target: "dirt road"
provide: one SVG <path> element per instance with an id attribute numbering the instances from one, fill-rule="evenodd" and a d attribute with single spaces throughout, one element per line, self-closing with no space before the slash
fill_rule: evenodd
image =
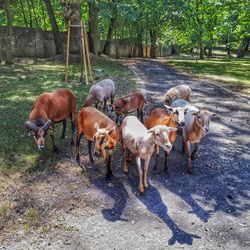
<path id="1" fill-rule="evenodd" d="M 176 71 L 168 66 L 155 60 L 131 60 L 125 62 L 134 72 L 145 88 L 149 101 L 145 113 L 149 112 L 154 106 L 162 106 L 162 96 L 170 87 L 180 84 L 188 84 L 193 91 L 192 102 L 200 108 L 205 108 L 217 114 L 211 125 L 211 131 L 203 140 L 197 157 L 193 163 L 194 171 L 193 175 L 188 175 L 186 170 L 187 158 L 181 153 L 180 140 L 177 144 L 177 150 L 172 152 L 168 163 L 170 177 L 165 175 L 163 169 L 163 152 L 162 152 L 157 174 L 153 175 L 150 170 L 149 179 L 150 187 L 143 196 L 137 195 L 137 172 L 133 162 L 131 163 L 129 176 L 124 175 L 121 169 L 122 157 L 120 147 L 116 151 L 113 164 L 114 172 L 114 177 L 111 182 L 105 181 L 103 173 L 106 169 L 97 164 L 88 171 L 88 176 L 91 184 L 82 195 L 85 204 L 80 207 L 74 207 L 67 211 L 61 211 L 55 219 L 61 225 L 41 237 L 38 232 L 18 242 L 13 242 L 5 247 L 11 249 L 136 249 L 196 249 L 250 249 L 250 158 L 249 154 L 250 142 L 250 106 L 246 99 L 242 99 L 207 80 L 201 80 Z M 87 158 L 82 156 L 86 166 L 88 167 Z"/>

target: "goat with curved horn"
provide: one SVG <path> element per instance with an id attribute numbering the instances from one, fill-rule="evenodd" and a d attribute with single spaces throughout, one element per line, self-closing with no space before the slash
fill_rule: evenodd
<path id="1" fill-rule="evenodd" d="M 40 127 L 35 126 L 37 125 L 35 124 L 34 123 L 30 121 L 26 121 L 25 124 L 25 126 L 29 129 L 30 129 L 35 132 L 37 132 L 39 128 Z"/>
<path id="2" fill-rule="evenodd" d="M 65 138 L 66 124 L 68 118 L 70 117 L 71 121 L 72 135 L 71 145 L 75 144 L 74 136 L 75 122 L 75 118 L 76 98 L 70 90 L 66 89 L 59 89 L 49 93 L 45 93 L 41 94 L 35 102 L 33 106 L 32 110 L 29 116 L 29 120 L 25 124 L 26 127 L 34 132 L 34 138 L 38 149 L 40 150 L 45 148 L 45 139 L 47 132 L 50 127 L 52 128 L 51 137 L 54 149 L 54 152 L 57 152 L 58 150 L 55 144 L 54 137 L 54 127 L 55 123 L 63 122 L 63 129 L 61 138 Z M 39 126 L 35 125 L 37 124 L 42 124 Z"/>

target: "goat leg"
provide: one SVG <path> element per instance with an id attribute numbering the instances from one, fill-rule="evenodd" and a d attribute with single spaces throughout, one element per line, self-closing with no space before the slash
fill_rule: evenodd
<path id="1" fill-rule="evenodd" d="M 191 153 L 190 142 L 188 141 L 184 141 L 185 145 L 185 150 L 188 157 L 188 173 L 191 174 L 192 174 L 192 166 L 191 157 Z"/>
<path id="2" fill-rule="evenodd" d="M 145 193 L 144 192 L 143 177 L 143 172 L 141 166 L 141 161 L 140 157 L 137 156 L 136 158 L 136 162 L 138 170 L 139 180 L 139 185 L 138 187 L 141 194 Z"/>
<path id="3" fill-rule="evenodd" d="M 63 128 L 62 132 L 61 139 L 64 139 L 65 138 L 65 134 L 67 121 L 65 118 L 62 122 L 63 122 Z"/>
<path id="4" fill-rule="evenodd" d="M 195 159 L 195 155 L 196 153 L 199 149 L 199 143 L 195 143 L 195 146 L 193 151 L 191 155 L 191 160 L 194 160 Z"/>
<path id="5" fill-rule="evenodd" d="M 144 163 L 144 174 L 143 172 L 144 178 L 144 187 L 147 188 L 148 186 L 147 178 L 148 168 L 149 163 L 150 159 L 151 158 L 147 159 L 146 159 Z"/>
<path id="6" fill-rule="evenodd" d="M 155 164 L 153 170 L 153 174 L 155 174 L 157 169 L 158 160 L 159 156 L 159 148 L 156 144 L 155 146 Z"/>
<path id="7" fill-rule="evenodd" d="M 94 163 L 92 152 L 91 148 L 92 142 L 91 140 L 88 140 L 88 146 L 89 160 L 91 163 Z"/>
<path id="8" fill-rule="evenodd" d="M 124 142 L 122 142 L 123 152 L 123 169 L 126 174 L 128 173 L 127 156 L 127 154 L 126 150 L 127 152 L 126 146 Z"/>
<path id="9" fill-rule="evenodd" d="M 72 134 L 71 145 L 74 145 L 75 143 L 74 135 L 75 129 L 75 121 L 73 116 L 71 114 L 71 126 Z"/>
<path id="10" fill-rule="evenodd" d="M 52 126 L 52 132 L 50 134 L 53 146 L 53 151 L 57 153 L 58 151 L 58 149 L 56 145 L 55 146 L 54 133 L 54 123 Z"/>
<path id="11" fill-rule="evenodd" d="M 143 109 L 141 109 L 140 112 L 141 118 L 141 122 L 144 123 L 143 116 Z"/>
<path id="12" fill-rule="evenodd" d="M 76 160 L 79 165 L 80 165 L 80 141 L 82 136 L 82 132 L 79 136 L 79 133 L 77 138 L 76 145 Z"/>
<path id="13" fill-rule="evenodd" d="M 111 95 L 111 104 L 113 104 L 114 96 L 115 95 Z"/>
<path id="14" fill-rule="evenodd" d="M 165 155 L 164 168 L 165 173 L 168 175 L 168 168 L 167 163 L 169 154 L 167 154 L 169 153 L 165 151 Z"/>
<path id="15" fill-rule="evenodd" d="M 111 164 L 111 156 L 112 155 L 108 154 L 107 161 L 107 166 L 106 179 L 110 180 L 112 175 Z"/>

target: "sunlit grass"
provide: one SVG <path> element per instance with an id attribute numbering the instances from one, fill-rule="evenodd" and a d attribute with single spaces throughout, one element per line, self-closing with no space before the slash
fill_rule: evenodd
<path id="1" fill-rule="evenodd" d="M 41 152 L 37 151 L 33 137 L 28 135 L 24 126 L 34 102 L 39 95 L 44 92 L 50 92 L 57 88 L 69 88 L 77 96 L 77 113 L 87 95 L 91 85 L 79 84 L 80 70 L 80 65 L 75 64 L 70 66 L 69 71 L 69 83 L 64 84 L 64 72 L 65 68 L 63 64 L 51 63 L 43 61 L 34 64 L 16 63 L 11 66 L 0 65 L 0 70 L 0 135 L 0 172 L 10 173 L 23 172 L 38 169 L 44 169 L 52 166 L 58 161 L 64 152 L 74 155 L 75 151 L 74 147 L 64 147 L 69 144 L 70 132 L 70 122 L 68 122 L 66 134 L 69 138 L 65 140 L 60 139 L 62 128 L 61 124 L 56 124 L 56 143 L 58 146 L 61 154 L 57 155 L 52 152 L 52 144 L 49 135 L 47 138 L 45 151 Z M 104 78 L 110 77 L 115 79 L 118 87 L 118 93 L 122 90 L 123 85 L 130 86 L 132 90 L 135 83 L 131 79 L 130 74 L 126 67 L 122 66 L 116 62 L 108 61 L 98 61 L 92 66 L 101 70 L 100 79 L 95 78 L 95 82 Z"/>
<path id="2" fill-rule="evenodd" d="M 196 63 L 196 60 L 185 59 L 177 58 L 171 58 L 167 63 L 173 66 L 180 70 L 190 72 L 196 74 L 200 76 L 204 76 L 213 79 L 223 81 L 232 85 L 237 84 L 241 86 L 241 88 L 250 88 L 250 59 L 231 59 L 231 61 L 226 59 L 212 58 L 214 59 L 198 60 Z"/>

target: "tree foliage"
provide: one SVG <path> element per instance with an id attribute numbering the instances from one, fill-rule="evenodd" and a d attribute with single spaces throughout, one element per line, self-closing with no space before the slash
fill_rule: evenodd
<path id="1" fill-rule="evenodd" d="M 200 58 L 202 59 L 207 48 L 212 54 L 212 48 L 217 45 L 223 45 L 229 49 L 234 48 L 238 48 L 240 52 L 247 50 L 249 45 L 250 35 L 250 4 L 249 0 L 171 0 L 58 0 L 50 0 L 53 9 L 57 25 L 60 31 L 65 31 L 67 26 L 67 21 L 73 5 L 80 5 L 79 14 L 90 26 L 90 32 L 94 31 L 93 40 L 98 39 L 107 40 L 107 47 L 111 39 L 126 39 L 135 45 L 135 49 L 142 55 L 142 47 L 146 44 L 151 44 L 153 49 L 156 45 L 167 46 L 171 44 L 178 44 L 183 50 L 199 49 L 200 53 Z M 51 20 L 43 0 L 17 0 L 15 1 L 10 1 L 12 6 L 13 26 L 33 28 L 40 28 L 44 30 L 52 30 Z M 7 25 L 7 20 L 5 11 L 1 7 L 0 14 L 0 25 Z M 95 6 L 92 12 L 88 8 Z M 155 56 L 154 52 L 151 56 Z"/>

